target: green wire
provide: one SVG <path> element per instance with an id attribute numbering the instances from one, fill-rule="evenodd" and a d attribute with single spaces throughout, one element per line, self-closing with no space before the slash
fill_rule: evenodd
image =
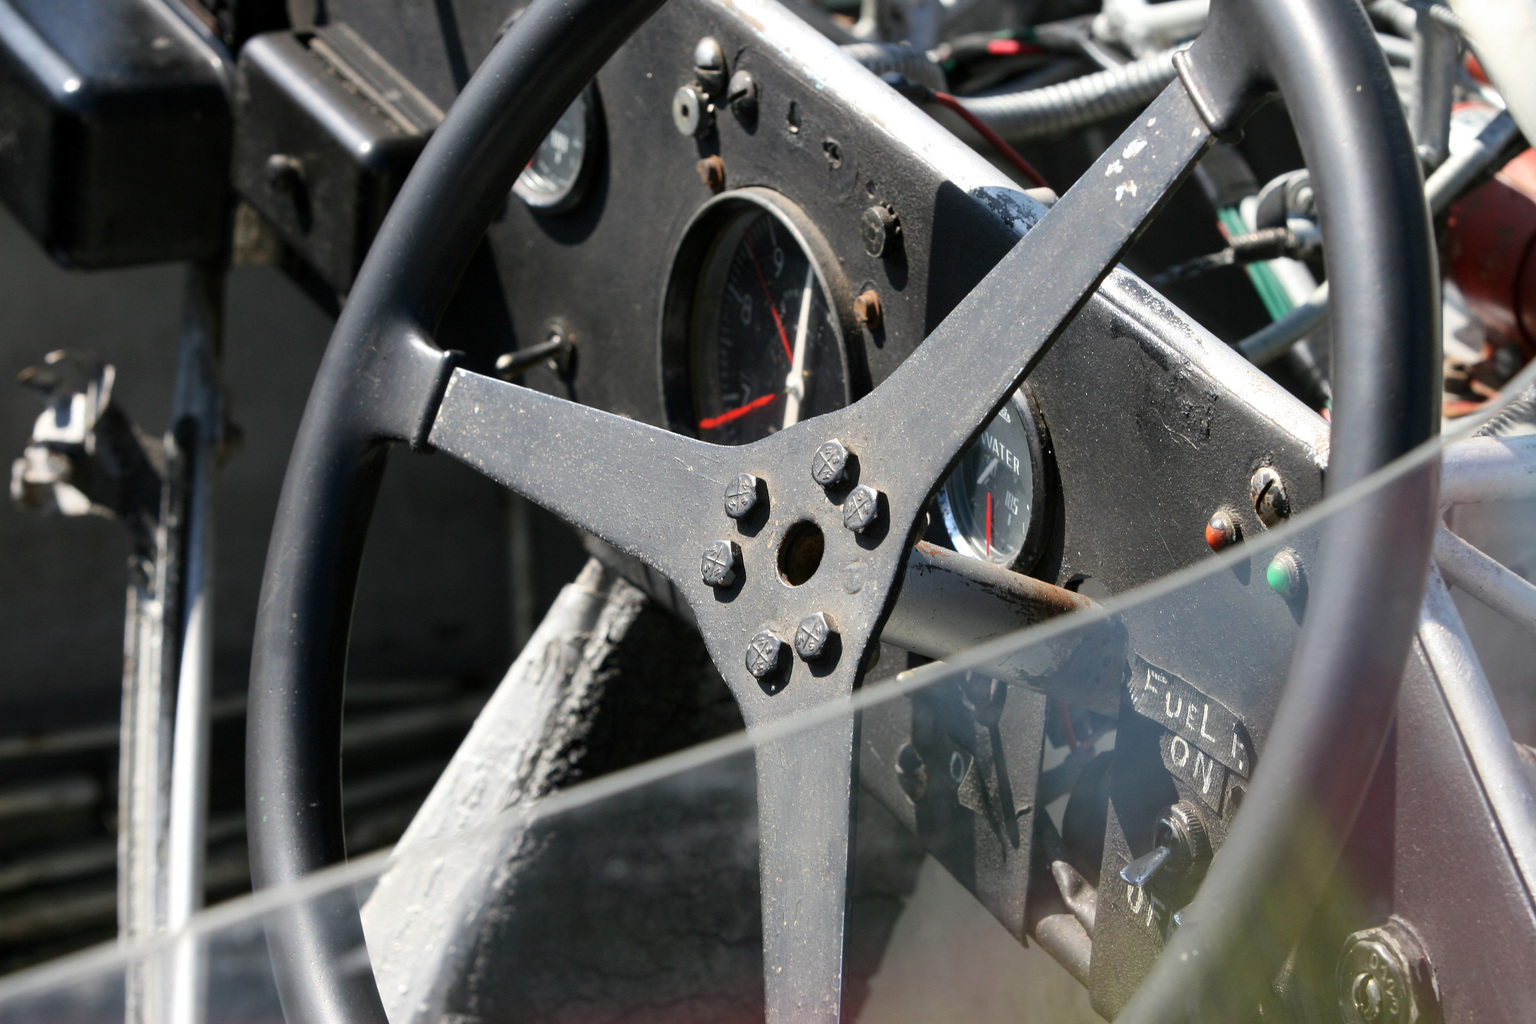
<path id="1" fill-rule="evenodd" d="M 1267 260 L 1246 264 L 1245 270 L 1272 320 L 1279 320 L 1295 308 Z M 1247 234 L 1248 229 L 1237 207 L 1228 206 L 1217 209 L 1218 221 L 1229 235 Z"/>

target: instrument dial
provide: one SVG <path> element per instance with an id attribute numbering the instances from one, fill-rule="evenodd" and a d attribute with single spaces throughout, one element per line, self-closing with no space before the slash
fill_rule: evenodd
<path id="1" fill-rule="evenodd" d="M 1004 566 L 1012 566 L 1028 561 L 1036 552 L 1043 495 L 1043 450 L 1039 426 L 1026 393 L 1021 389 L 998 413 L 964 455 L 939 492 L 939 504 L 947 531 L 957 551 Z"/>
<path id="2" fill-rule="evenodd" d="M 513 186 L 513 192 L 532 209 L 553 213 L 570 209 L 580 202 L 595 161 L 593 152 L 600 129 L 595 88 L 589 85 L 559 118 Z"/>
<path id="3" fill-rule="evenodd" d="M 818 253 L 819 238 L 796 208 L 765 190 L 740 190 L 751 195 L 734 194 L 695 224 L 695 230 L 708 233 L 708 241 L 697 240 L 692 257 L 686 244 L 674 272 L 673 298 L 687 295 L 689 308 L 686 325 L 693 430 L 703 439 L 722 444 L 745 444 L 802 420 L 845 406 L 850 399 L 847 359 L 836 298 Z"/>

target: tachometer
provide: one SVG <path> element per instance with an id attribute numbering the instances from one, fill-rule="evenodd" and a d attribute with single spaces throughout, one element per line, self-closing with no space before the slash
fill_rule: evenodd
<path id="1" fill-rule="evenodd" d="M 966 453 L 939 491 L 938 500 L 946 529 L 957 551 L 1006 567 L 1026 562 L 1037 553 L 1044 488 L 1044 450 L 1040 428 L 1027 393 L 1022 388 L 1001 409 Z"/>
<path id="2" fill-rule="evenodd" d="M 799 421 L 847 405 L 851 395 L 842 316 L 847 292 L 819 233 L 797 207 L 765 189 L 741 189 L 710 202 L 691 225 L 674 267 L 668 302 L 667 346 L 686 359 L 688 427 L 708 441 L 725 444 L 745 444 Z"/>

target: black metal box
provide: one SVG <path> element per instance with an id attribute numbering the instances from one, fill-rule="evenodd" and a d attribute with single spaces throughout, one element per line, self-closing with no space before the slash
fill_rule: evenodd
<path id="1" fill-rule="evenodd" d="M 90 269 L 174 259 L 204 259 L 217 255 L 223 246 L 231 127 L 225 76 L 230 70 L 219 54 L 161 0 L 0 0 L 0 198 L 39 242 L 62 264 Z"/>
<path id="2" fill-rule="evenodd" d="M 334 289 L 348 290 L 385 213 L 442 113 L 433 103 L 343 24 L 331 24 L 309 32 L 271 33 L 253 38 L 241 53 L 236 99 L 237 125 L 234 149 L 234 181 L 239 193 L 276 226 L 282 236 Z"/>

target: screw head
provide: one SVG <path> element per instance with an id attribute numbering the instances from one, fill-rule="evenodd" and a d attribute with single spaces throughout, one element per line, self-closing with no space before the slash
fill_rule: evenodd
<path id="1" fill-rule="evenodd" d="M 702 38 L 697 42 L 693 57 L 695 68 L 702 72 L 720 72 L 724 70 L 725 64 L 725 58 L 722 46 L 714 37 L 707 36 Z"/>
<path id="2" fill-rule="evenodd" d="M 695 137 L 700 137 L 707 133 L 710 126 L 708 118 L 708 100 L 696 85 L 688 84 L 678 88 L 673 96 L 671 108 L 674 125 L 680 135 Z"/>
<path id="3" fill-rule="evenodd" d="M 831 486 L 843 480 L 846 474 L 847 462 L 849 455 L 847 448 L 837 438 L 832 438 L 822 444 L 813 457 L 812 476 L 815 482 L 823 486 Z"/>
<path id="4" fill-rule="evenodd" d="M 1273 467 L 1265 466 L 1255 471 L 1250 482 L 1250 496 L 1256 513 L 1265 526 L 1272 527 L 1291 514 L 1291 508 L 1283 479 Z"/>
<path id="5" fill-rule="evenodd" d="M 818 611 L 804 617 L 797 628 L 794 640 L 795 649 L 802 659 L 809 661 L 815 660 L 827 653 L 827 645 L 835 633 L 829 618 L 823 613 Z"/>
<path id="6" fill-rule="evenodd" d="M 880 493 L 875 489 L 867 485 L 861 484 L 852 489 L 845 499 L 843 506 L 843 520 L 845 527 L 861 534 L 874 524 L 879 514 Z"/>
<path id="7" fill-rule="evenodd" d="M 1266 569 L 1266 581 L 1270 588 L 1283 597 L 1291 597 L 1299 593 L 1304 581 L 1300 561 L 1293 551 L 1285 550 L 1275 555 Z"/>
<path id="8" fill-rule="evenodd" d="M 758 86 L 750 72 L 743 70 L 738 70 L 731 75 L 727 89 L 727 100 L 734 114 L 747 126 L 755 123 L 758 113 Z"/>
<path id="9" fill-rule="evenodd" d="M 776 635 L 767 628 L 763 628 L 750 640 L 745 656 L 745 667 L 754 678 L 761 680 L 776 670 L 781 662 L 784 644 Z"/>
<path id="10" fill-rule="evenodd" d="M 883 205 L 876 205 L 866 209 L 861 217 L 861 233 L 867 253 L 874 257 L 880 257 L 894 249 L 894 244 L 900 232 L 900 222 L 892 208 Z"/>
<path id="11" fill-rule="evenodd" d="M 753 474 L 743 472 L 737 474 L 727 486 L 724 495 L 724 507 L 727 515 L 734 519 L 740 519 L 746 516 L 758 506 L 760 482 Z"/>
<path id="12" fill-rule="evenodd" d="M 878 292 L 872 289 L 867 289 L 854 299 L 853 310 L 855 320 L 861 325 L 872 331 L 877 331 L 881 329 L 883 322 L 883 306 Z"/>
<path id="13" fill-rule="evenodd" d="M 712 192 L 717 194 L 724 190 L 726 182 L 726 168 L 723 160 L 718 154 L 712 154 L 699 160 L 695 167 L 701 180 Z"/>
<path id="14" fill-rule="evenodd" d="M 727 587 L 736 582 L 739 557 L 736 546 L 728 540 L 717 540 L 707 547 L 701 559 L 701 577 L 706 584 L 717 589 Z"/>
<path id="15" fill-rule="evenodd" d="M 1234 517 L 1224 510 L 1218 510 L 1210 519 L 1204 528 L 1204 538 L 1209 547 L 1216 552 L 1220 552 L 1240 539 L 1240 528 Z"/>

